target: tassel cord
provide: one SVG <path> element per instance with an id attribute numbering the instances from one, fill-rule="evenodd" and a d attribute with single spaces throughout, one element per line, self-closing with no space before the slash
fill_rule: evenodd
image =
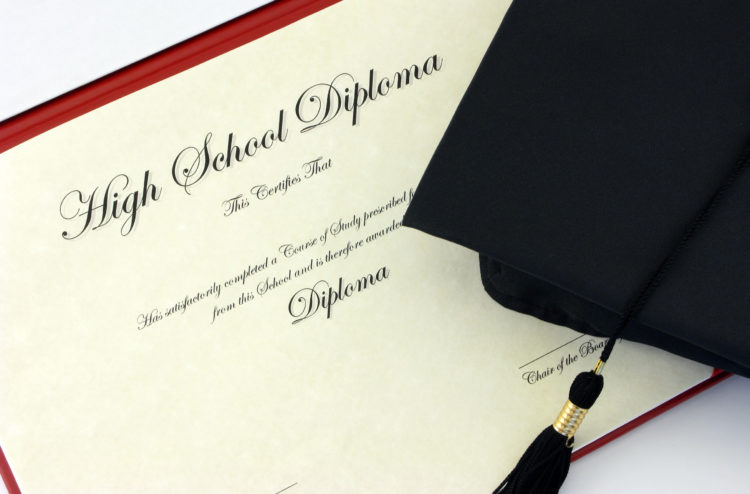
<path id="1" fill-rule="evenodd" d="M 627 307 L 624 313 L 601 353 L 600 360 L 604 362 L 608 360 L 616 342 L 621 336 L 627 326 L 641 311 L 655 290 L 675 263 L 690 241 L 706 222 L 712 213 L 717 208 L 733 185 L 742 173 L 750 164 L 750 139 L 745 144 L 739 158 L 714 193 L 685 229 L 677 244 L 663 260 Z"/>

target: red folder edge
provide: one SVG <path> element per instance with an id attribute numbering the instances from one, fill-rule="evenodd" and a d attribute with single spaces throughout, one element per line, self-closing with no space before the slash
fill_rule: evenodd
<path id="1" fill-rule="evenodd" d="M 188 69 L 286 26 L 336 3 L 341 0 L 277 0 L 164 50 L 8 119 L 0 123 L 0 153 L 59 125 L 115 100 Z"/>
<path id="2" fill-rule="evenodd" d="M 717 369 L 714 369 L 712 376 L 690 388 L 669 400 L 600 437 L 588 444 L 575 450 L 572 454 L 571 461 L 575 461 L 604 445 L 623 435 L 649 420 L 658 416 L 671 409 L 690 398 L 706 390 L 731 376 L 731 373 Z"/>
<path id="3" fill-rule="evenodd" d="M 0 153 L 59 125 L 122 97 L 188 69 L 286 26 L 336 3 L 341 0 L 277 0 L 269 4 L 216 27 L 33 108 L 0 123 Z M 667 411 L 681 403 L 731 376 L 728 372 L 715 369 L 711 377 L 588 444 L 572 452 L 572 462 L 632 430 L 639 425 Z M 22 494 L 6 458 L 0 446 L 0 473 L 9 494 Z"/>

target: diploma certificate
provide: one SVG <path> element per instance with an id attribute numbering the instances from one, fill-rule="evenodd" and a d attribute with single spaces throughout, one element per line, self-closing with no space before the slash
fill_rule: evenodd
<path id="1" fill-rule="evenodd" d="M 575 373 L 592 368 L 603 342 L 508 310 L 483 293 L 475 252 L 401 226 L 402 217 L 423 172 L 508 6 L 508 1 L 343 1 L 250 43 L 67 122 L 0 155 L 0 258 L 3 268 L 0 301 L 0 442 L 23 492 L 155 492 L 349 493 L 492 492 L 535 435 L 553 421 Z M 709 377 L 712 369 L 641 345 L 623 342 L 607 369 L 605 391 L 575 439 L 580 446 Z"/>

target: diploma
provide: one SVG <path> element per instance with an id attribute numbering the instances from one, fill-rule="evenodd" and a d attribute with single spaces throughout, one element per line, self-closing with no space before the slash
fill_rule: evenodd
<path id="1" fill-rule="evenodd" d="M 173 492 L 340 493 L 491 492 L 565 397 L 558 394 L 577 372 L 591 368 L 602 342 L 501 308 L 482 291 L 476 253 L 401 226 L 401 219 L 419 179 L 504 14 L 508 2 L 402 2 L 369 0 L 336 4 L 287 27 L 65 123 L 0 155 L 0 211 L 2 279 L 0 298 L 0 442 L 23 492 Z M 710 376 L 712 369 L 625 341 L 608 368 L 623 367 L 627 372 L 613 372 L 600 406 L 591 411 L 576 441 L 581 446 Z M 636 398 L 623 393 L 633 381 L 640 391 Z"/>

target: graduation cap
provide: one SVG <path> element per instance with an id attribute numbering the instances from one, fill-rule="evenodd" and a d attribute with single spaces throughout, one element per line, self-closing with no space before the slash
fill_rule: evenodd
<path id="1" fill-rule="evenodd" d="M 619 337 L 644 343 L 741 375 L 750 377 L 750 170 L 750 3 L 743 1 L 658 1 L 554 2 L 514 0 L 429 164 L 404 219 L 404 224 L 478 251 L 482 281 L 489 295 L 506 307 L 589 334 L 609 337 L 596 368 L 575 378 L 569 400 L 555 423 L 538 437 L 496 493 L 557 492 L 569 467 L 571 440 L 583 414 L 593 404 L 602 388 L 602 369 Z"/>

